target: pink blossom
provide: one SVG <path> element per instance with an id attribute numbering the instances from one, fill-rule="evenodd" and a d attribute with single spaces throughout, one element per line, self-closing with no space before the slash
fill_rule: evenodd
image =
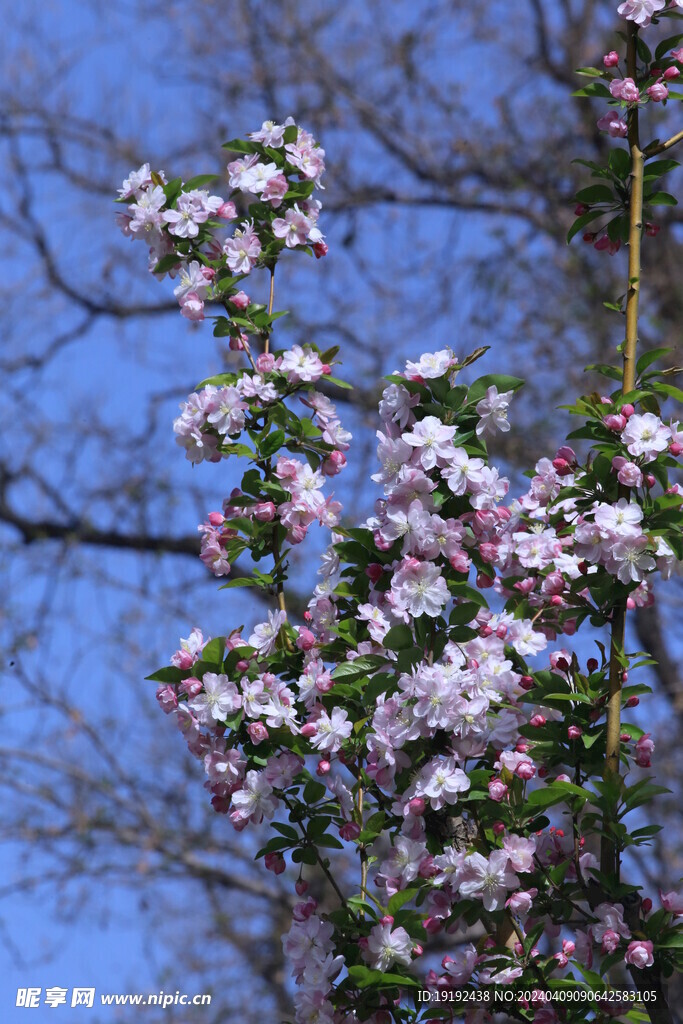
<path id="1" fill-rule="evenodd" d="M 496 386 L 492 385 L 487 390 L 485 397 L 476 404 L 476 412 L 480 418 L 476 428 L 477 436 L 490 436 L 495 434 L 496 430 L 506 432 L 510 430 L 507 412 L 512 391 L 499 394 Z"/>
<path id="2" fill-rule="evenodd" d="M 394 575 L 391 582 L 391 591 L 398 608 L 407 611 L 412 617 L 418 617 L 424 614 L 435 619 L 439 615 L 450 597 L 447 584 L 438 567 L 429 562 L 421 562 L 415 558 L 407 560 Z"/>
<path id="3" fill-rule="evenodd" d="M 655 748 L 655 744 L 651 737 L 651 733 L 644 733 L 638 740 L 636 744 L 636 764 L 640 767 L 646 768 L 651 766 L 651 758 Z"/>
<path id="4" fill-rule="evenodd" d="M 481 899 L 486 910 L 493 911 L 503 908 L 508 890 L 519 887 L 519 880 L 510 867 L 507 853 L 502 850 L 494 850 L 486 860 L 479 852 L 465 857 L 462 868 L 458 873 L 458 891 L 462 897 Z"/>
<path id="5" fill-rule="evenodd" d="M 241 227 L 235 230 L 233 237 L 227 240 L 222 248 L 226 255 L 229 268 L 233 273 L 248 274 L 256 263 L 261 252 L 261 244 L 252 222 L 244 222 Z"/>
<path id="6" fill-rule="evenodd" d="M 597 125 L 598 129 L 607 132 L 612 138 L 621 138 L 626 137 L 628 131 L 626 122 L 622 119 L 616 111 L 612 110 L 605 114 L 598 120 Z"/>
<path id="7" fill-rule="evenodd" d="M 380 923 L 371 929 L 368 939 L 368 952 L 372 966 L 376 969 L 386 972 L 394 963 L 400 963 L 406 966 L 410 965 L 412 958 L 412 941 L 407 931 L 402 927 L 392 928 L 393 922 Z"/>
<path id="8" fill-rule="evenodd" d="M 295 344 L 290 351 L 284 353 L 280 367 L 280 371 L 285 374 L 290 382 L 316 382 L 323 374 L 323 365 L 318 355 L 307 347 L 303 348 L 299 345 Z"/>
<path id="9" fill-rule="evenodd" d="M 272 225 L 273 232 L 276 238 L 284 239 L 287 247 L 291 248 L 305 244 L 313 227 L 312 223 L 297 206 L 286 211 L 284 218 L 277 218 L 273 220 Z"/>
<path id="10" fill-rule="evenodd" d="M 615 79 L 609 83 L 609 91 L 614 98 L 619 99 L 628 103 L 637 103 L 640 97 L 639 90 L 633 78 L 627 77 L 623 79 Z"/>
<path id="11" fill-rule="evenodd" d="M 660 892 L 660 898 L 663 908 L 669 912 L 679 916 L 683 916 L 683 896 L 674 890 L 667 892 Z"/>
<path id="12" fill-rule="evenodd" d="M 652 966 L 654 964 L 653 949 L 653 942 L 648 940 L 633 941 L 629 944 L 624 958 L 625 962 L 640 969 Z"/>
<path id="13" fill-rule="evenodd" d="M 646 90 L 647 94 L 653 102 L 659 102 L 667 99 L 669 94 L 668 89 L 663 82 L 656 82 Z"/>
<path id="14" fill-rule="evenodd" d="M 634 21 L 637 26 L 644 27 L 649 26 L 652 16 L 665 7 L 667 0 L 625 0 L 617 9 L 620 16 L 628 20 Z"/>

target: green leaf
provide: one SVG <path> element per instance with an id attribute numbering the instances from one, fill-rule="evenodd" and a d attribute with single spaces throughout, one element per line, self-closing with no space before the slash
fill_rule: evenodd
<path id="1" fill-rule="evenodd" d="M 515 391 L 524 385 L 523 379 L 507 375 L 499 374 L 489 374 L 478 379 L 469 387 L 467 402 L 468 405 L 474 404 L 480 401 L 486 394 L 489 387 L 493 386 L 497 387 L 499 393 L 510 391 Z"/>
<path id="2" fill-rule="evenodd" d="M 598 78 L 603 76 L 604 72 L 597 68 L 591 67 L 584 67 L 576 69 L 575 73 L 582 76 Z"/>
<path id="3" fill-rule="evenodd" d="M 216 174 L 204 174 L 195 176 L 183 184 L 183 190 L 187 192 L 196 189 L 202 188 L 203 186 L 219 179 L 220 175 Z"/>
<path id="4" fill-rule="evenodd" d="M 646 163 L 644 170 L 644 180 L 650 180 L 658 178 L 680 166 L 677 160 L 657 160 L 650 163 Z"/>
<path id="5" fill-rule="evenodd" d="M 623 370 L 618 367 L 611 366 L 607 364 L 591 364 L 585 367 L 585 372 L 592 371 L 619 382 L 621 383 L 623 376 Z"/>
<path id="6" fill-rule="evenodd" d="M 663 57 L 671 50 L 676 47 L 681 40 L 683 40 L 683 34 L 676 34 L 676 35 L 666 38 L 660 41 L 655 50 L 655 60 L 658 61 Z"/>
<path id="7" fill-rule="evenodd" d="M 323 375 L 323 379 L 328 381 L 343 389 L 352 390 L 354 389 L 353 385 L 343 380 L 333 376 L 326 374 Z"/>
<path id="8" fill-rule="evenodd" d="M 326 787 L 321 783 L 314 780 L 311 780 L 306 783 L 303 793 L 304 799 L 308 804 L 314 804 L 323 799 L 326 793 Z"/>
<path id="9" fill-rule="evenodd" d="M 581 203 L 592 205 L 596 203 L 613 203 L 615 198 L 612 188 L 603 184 L 596 184 L 585 188 L 576 193 L 576 200 Z"/>
<path id="10" fill-rule="evenodd" d="M 164 683 L 180 683 L 186 676 L 185 671 L 173 666 L 166 666 L 149 675 L 144 679 Z"/>
<path id="11" fill-rule="evenodd" d="M 234 589 L 248 587 L 263 586 L 263 583 L 254 577 L 238 577 L 223 584 L 219 589 Z"/>
<path id="12" fill-rule="evenodd" d="M 616 148 L 610 151 L 609 162 L 609 169 L 620 179 L 625 181 L 631 173 L 631 162 L 630 155 L 628 151 L 620 148 Z"/>
<path id="13" fill-rule="evenodd" d="M 217 637 L 208 642 L 201 652 L 201 661 L 206 664 L 222 665 L 225 647 L 225 637 Z"/>
<path id="14" fill-rule="evenodd" d="M 165 273 L 170 270 L 179 265 L 181 261 L 181 257 L 173 253 L 164 256 L 160 259 L 153 269 L 152 273 L 157 274 Z"/>
<path id="15" fill-rule="evenodd" d="M 377 668 L 385 663 L 385 659 L 376 655 L 363 655 L 363 656 L 344 662 L 336 667 L 332 674 L 333 680 L 338 681 L 343 680 L 348 682 L 373 672 Z"/>
<path id="16" fill-rule="evenodd" d="M 640 356 L 636 364 L 636 373 L 639 376 L 653 363 L 673 350 L 671 348 L 661 347 L 649 351 Z"/>
<path id="17" fill-rule="evenodd" d="M 474 619 L 480 610 L 480 606 L 472 602 L 463 602 L 465 603 L 455 605 L 449 617 L 449 625 L 467 625 Z"/>
<path id="18" fill-rule="evenodd" d="M 259 443 L 259 453 L 262 457 L 267 458 L 271 456 L 283 446 L 286 436 L 284 430 L 275 430 L 266 436 L 264 440 Z"/>
<path id="19" fill-rule="evenodd" d="M 259 153 L 259 148 L 255 143 L 242 139 L 233 139 L 223 144 L 222 147 L 227 149 L 232 152 L 239 153 Z"/>
<path id="20" fill-rule="evenodd" d="M 578 217 L 572 225 L 567 234 L 567 244 L 569 244 L 576 235 L 585 227 L 593 221 L 603 215 L 604 211 L 593 209 Z"/>
<path id="21" fill-rule="evenodd" d="M 408 902 L 416 895 L 417 889 L 413 888 L 396 892 L 390 899 L 388 906 L 388 914 L 393 916 Z"/>
<path id="22" fill-rule="evenodd" d="M 406 624 L 400 624 L 389 629 L 383 641 L 383 646 L 389 650 L 396 651 L 407 649 L 412 647 L 414 643 L 414 639 L 412 631 Z"/>
<path id="23" fill-rule="evenodd" d="M 545 786 L 547 787 L 535 790 L 527 794 L 526 801 L 526 806 L 536 812 L 547 808 L 565 800 L 566 794 L 558 789 L 554 786 Z"/>
<path id="24" fill-rule="evenodd" d="M 607 86 L 600 82 L 593 82 L 578 90 L 574 91 L 571 95 L 574 97 L 589 97 L 598 96 L 607 98 L 611 98 L 611 95 Z"/>
<path id="25" fill-rule="evenodd" d="M 656 192 L 645 199 L 645 203 L 652 206 L 674 206 L 678 205 L 677 199 L 671 194 L 664 192 Z"/>

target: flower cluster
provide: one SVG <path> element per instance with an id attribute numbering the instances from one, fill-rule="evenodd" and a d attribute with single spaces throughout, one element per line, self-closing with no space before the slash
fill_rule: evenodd
<path id="1" fill-rule="evenodd" d="M 182 311 L 220 294 L 227 313 L 215 328 L 249 364 L 205 381 L 187 398 L 174 425 L 177 440 L 193 464 L 240 457 L 250 461 L 239 485 L 200 527 L 202 562 L 229 587 L 248 586 L 273 606 L 251 630 L 208 639 L 195 629 L 154 678 L 158 702 L 184 735 L 190 753 L 202 763 L 213 807 L 238 831 L 268 825 L 269 837 L 257 856 L 277 876 L 295 866 L 298 901 L 282 945 L 296 982 L 296 1024 L 384 1024 L 435 1019 L 427 1008 L 406 1009 L 411 990 L 421 986 L 437 993 L 515 985 L 534 996 L 517 1003 L 519 1019 L 544 1024 L 557 1020 L 543 993 L 597 971 L 601 987 L 617 962 L 636 970 L 675 968 L 683 903 L 677 892 L 661 893 L 659 910 L 634 887 L 602 873 L 587 840 L 612 820 L 619 852 L 649 842 L 651 826 L 630 833 L 622 818 L 661 790 L 645 778 L 601 781 L 605 755 L 605 714 L 615 670 L 604 650 L 584 664 L 557 639 L 575 633 L 585 619 L 600 627 L 612 621 L 616 601 L 624 608 L 651 602 L 650 576 L 670 573 L 683 554 L 680 489 L 668 479 L 683 449 L 678 423 L 663 419 L 658 400 L 675 396 L 645 355 L 633 394 L 590 395 L 571 408 L 583 424 L 571 436 L 592 446 L 582 459 L 568 443 L 537 463 L 525 493 L 512 498 L 509 479 L 489 458 L 488 443 L 509 430 L 508 412 L 522 380 L 497 373 L 463 384 L 461 374 L 482 352 L 460 360 L 449 347 L 425 353 L 388 377 L 379 404 L 377 498 L 371 517 L 355 528 L 342 523 L 341 504 L 323 493 L 326 480 L 344 469 L 350 439 L 324 389 L 342 384 L 331 373 L 336 350 L 321 352 L 313 342 L 271 352 L 272 316 L 237 288 L 257 264 L 270 269 L 285 249 L 321 245 L 311 193 L 322 173 L 324 153 L 301 128 L 267 122 L 246 141 L 229 144 L 241 157 L 229 164 L 231 199 L 209 196 L 197 179 L 176 191 L 144 167 L 124 183 L 127 229 L 173 239 L 169 263 L 154 270 L 178 270 Z M 301 544 L 314 521 L 331 531 L 311 597 L 299 624 L 286 611 L 287 545 Z M 649 767 L 656 746 L 650 734 L 625 720 L 618 753 L 629 770 Z M 340 905 L 326 914 L 307 893 L 306 870 L 315 866 L 331 883 Z M 234 219 L 237 192 L 257 198 L 221 249 L 208 238 L 217 218 Z M 627 684 L 632 660 L 619 652 L 620 703 L 633 709 L 648 687 Z M 419 963 L 438 933 L 459 947 L 436 967 Z M 363 866 L 359 890 L 333 875 L 356 852 Z M 255 566 L 248 575 L 234 574 L 235 559 L 248 551 Z M 483 929 L 477 947 L 457 937 L 475 922 Z M 586 1002 L 575 1019 L 586 1022 L 595 1008 Z M 471 1021 L 490 1021 L 484 1009 Z"/>
<path id="2" fill-rule="evenodd" d="M 119 201 L 127 206 L 118 216 L 119 227 L 128 238 L 144 240 L 150 248 L 149 270 L 160 278 L 167 274 L 179 280 L 174 290 L 183 317 L 196 322 L 205 319 L 205 302 L 223 303 L 230 319 L 230 336 L 239 344 L 244 326 L 256 332 L 267 328 L 272 311 L 264 317 L 263 307 L 253 303 L 239 285 L 255 268 L 264 267 L 272 272 L 283 249 L 303 249 L 321 257 L 327 253 L 327 245 L 318 225 L 321 203 L 311 195 L 321 185 L 325 153 L 310 134 L 288 117 L 282 125 L 268 120 L 246 140 L 233 140 L 224 147 L 242 155 L 227 164 L 229 198 L 210 194 L 203 186 L 217 179 L 214 175 L 199 176 L 184 183 L 178 178 L 168 182 L 163 172 L 152 171 L 148 163 L 128 175 L 119 191 Z"/>

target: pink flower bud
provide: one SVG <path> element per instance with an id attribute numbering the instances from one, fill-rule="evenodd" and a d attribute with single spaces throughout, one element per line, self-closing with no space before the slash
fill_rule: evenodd
<path id="1" fill-rule="evenodd" d="M 300 878 L 295 884 L 295 890 L 298 895 L 303 897 L 308 890 L 309 884 L 305 880 Z"/>
<path id="2" fill-rule="evenodd" d="M 244 659 L 240 659 L 242 660 L 238 661 L 236 667 L 239 671 L 244 672 L 248 670 L 249 666 L 249 661 Z"/>
<path id="3" fill-rule="evenodd" d="M 312 246 L 315 257 L 319 259 L 325 256 L 329 250 L 328 246 L 325 242 L 321 241 L 316 243 Z"/>
<path id="4" fill-rule="evenodd" d="M 250 298 L 244 291 L 240 290 L 233 295 L 229 297 L 229 301 L 237 308 L 244 311 L 250 304 Z M 258 361 L 257 363 L 257 369 L 258 367 Z"/>
<path id="5" fill-rule="evenodd" d="M 641 487 L 643 480 L 643 474 L 639 467 L 634 463 L 623 460 L 623 464 L 618 468 L 617 478 L 619 482 L 628 487 Z"/>
<path id="6" fill-rule="evenodd" d="M 275 363 L 275 359 L 272 353 L 261 353 L 256 360 L 256 365 L 259 373 L 265 373 L 271 371 L 273 368 Z"/>
<path id="7" fill-rule="evenodd" d="M 483 573 L 484 572 L 478 572 L 476 579 L 476 584 L 479 589 L 485 589 L 489 588 L 493 586 L 495 582 L 493 578 Z"/>
<path id="8" fill-rule="evenodd" d="M 668 98 L 668 88 L 661 82 L 656 82 L 645 91 L 653 102 L 660 102 Z"/>
<path id="9" fill-rule="evenodd" d="M 331 769 L 331 763 L 327 760 L 321 760 L 318 764 L 316 770 L 316 774 L 319 776 L 323 776 L 329 773 Z"/>
<path id="10" fill-rule="evenodd" d="M 295 921 L 302 922 L 310 918 L 314 913 L 317 908 L 317 901 L 310 897 L 304 902 L 298 903 L 293 907 L 292 915 Z"/>
<path id="11" fill-rule="evenodd" d="M 189 698 L 194 697 L 202 691 L 203 687 L 202 681 L 195 677 L 189 677 L 180 684 L 180 689 L 186 693 Z"/>
<path id="12" fill-rule="evenodd" d="M 642 899 L 641 909 L 644 914 L 649 914 L 652 909 L 653 903 L 652 899 L 648 898 Z"/>
<path id="13" fill-rule="evenodd" d="M 253 509 L 253 517 L 261 522 L 269 522 L 274 519 L 276 510 L 274 503 L 270 501 L 258 503 Z"/>
<path id="14" fill-rule="evenodd" d="M 536 728 L 541 727 L 545 725 L 547 720 L 543 715 L 539 714 L 535 714 L 530 720 L 530 725 Z"/>
<path id="15" fill-rule="evenodd" d="M 607 428 L 616 432 L 622 432 L 627 422 L 626 417 L 620 414 L 609 414 L 604 418 L 604 423 Z"/>
<path id="16" fill-rule="evenodd" d="M 259 721 L 254 721 L 248 726 L 247 731 L 251 740 L 254 745 L 257 745 L 269 738 L 269 734 L 265 725 Z"/>
<path id="17" fill-rule="evenodd" d="M 278 875 L 284 872 L 286 865 L 282 854 L 276 852 L 272 852 L 265 855 L 264 860 L 266 869 L 273 872 Z"/>
<path id="18" fill-rule="evenodd" d="M 679 456 L 683 450 L 683 445 L 678 442 L 672 442 L 669 447 L 669 453 L 675 457 Z"/>
<path id="19" fill-rule="evenodd" d="M 311 650 L 316 644 L 316 639 L 314 634 L 308 629 L 304 627 L 300 627 L 296 643 L 296 645 L 300 650 L 307 651 Z"/>
<path id="20" fill-rule="evenodd" d="M 618 65 L 620 60 L 619 55 L 616 51 L 613 50 L 603 56 L 603 65 L 607 68 L 614 67 Z"/>
<path id="21" fill-rule="evenodd" d="M 660 225 L 658 225 L 652 222 L 645 222 L 645 232 L 647 236 L 652 237 L 656 237 L 659 233 L 661 229 Z"/>
<path id="22" fill-rule="evenodd" d="M 426 809 L 426 803 L 424 799 L 420 797 L 413 797 L 408 803 L 408 807 L 412 815 L 419 817 L 423 815 Z"/>
<path id="23" fill-rule="evenodd" d="M 390 915 L 386 915 L 379 919 L 379 923 L 382 925 L 394 925 L 394 917 Z"/>
<path id="24" fill-rule="evenodd" d="M 624 732 L 620 734 L 620 741 L 624 743 L 627 743 L 631 741 L 632 737 L 630 733 Z"/>
<path id="25" fill-rule="evenodd" d="M 501 802 L 505 797 L 508 792 L 508 786 L 500 779 L 491 779 L 488 784 L 489 797 L 496 802 Z"/>
<path id="26" fill-rule="evenodd" d="M 442 928 L 442 924 L 438 919 L 431 917 L 426 917 L 422 923 L 423 927 L 428 934 L 433 935 L 438 934 Z"/>
<path id="27" fill-rule="evenodd" d="M 161 708 L 166 714 L 170 714 L 178 705 L 177 695 L 173 687 L 169 685 L 162 685 L 157 688 L 156 694 L 156 698 Z"/>
<path id="28" fill-rule="evenodd" d="M 497 836 L 503 834 L 505 831 L 505 826 L 503 822 L 498 821 L 493 824 L 492 829 L 493 833 Z"/>
<path id="29" fill-rule="evenodd" d="M 629 418 L 635 413 L 635 409 L 633 405 L 629 403 L 622 405 L 621 409 L 621 413 L 628 418 Z"/>
<path id="30" fill-rule="evenodd" d="M 673 80 L 679 77 L 681 73 L 679 69 L 675 67 L 671 66 L 665 70 L 663 74 L 663 78 L 668 81 Z"/>
<path id="31" fill-rule="evenodd" d="M 653 942 L 649 940 L 637 940 L 629 943 L 624 959 L 627 963 L 641 969 L 654 965 L 653 948 Z"/>
<path id="32" fill-rule="evenodd" d="M 563 477 L 569 475 L 573 472 L 572 468 L 566 460 L 556 457 L 553 461 L 553 466 L 555 469 L 558 476 Z"/>
<path id="33" fill-rule="evenodd" d="M 225 518 L 222 513 L 215 511 L 208 514 L 208 520 L 212 525 L 216 527 L 221 526 L 225 522 Z"/>
<path id="34" fill-rule="evenodd" d="M 439 868 L 435 865 L 433 856 L 428 854 L 420 862 L 418 869 L 418 876 L 424 879 L 429 879 L 435 877 L 439 872 Z"/>
<path id="35" fill-rule="evenodd" d="M 490 542 L 483 542 L 478 549 L 483 560 L 488 563 L 494 563 L 498 555 L 498 545 Z"/>
<path id="36" fill-rule="evenodd" d="M 343 452 L 335 450 L 324 460 L 321 466 L 321 470 L 325 476 L 334 476 L 341 472 L 345 467 L 347 463 L 347 459 Z"/>
<path id="37" fill-rule="evenodd" d="M 319 693 L 327 693 L 334 687 L 334 681 L 329 672 L 325 672 L 316 678 L 315 686 Z"/>
<path id="38" fill-rule="evenodd" d="M 637 103 L 640 97 L 639 90 L 633 78 L 627 77 L 622 80 L 615 79 L 610 83 L 609 88 L 611 95 L 615 98 L 620 99 L 628 103 Z"/>
<path id="39" fill-rule="evenodd" d="M 423 947 L 419 944 L 416 944 L 412 950 L 413 955 L 417 957 L 423 955 L 424 951 Z"/>
<path id="40" fill-rule="evenodd" d="M 317 733 L 317 726 L 313 723 L 307 723 L 301 728 L 300 733 L 301 735 L 307 738 L 314 737 Z"/>
<path id="41" fill-rule="evenodd" d="M 568 737 L 570 740 L 577 739 L 582 735 L 582 729 L 577 726 L 573 725 L 568 727 Z"/>
<path id="42" fill-rule="evenodd" d="M 625 706 L 626 708 L 630 708 L 638 706 L 640 702 L 638 696 L 632 696 L 627 699 Z"/>
<path id="43" fill-rule="evenodd" d="M 650 488 L 654 487 L 656 482 L 656 478 L 652 474 L 648 474 L 644 476 L 644 481 L 647 487 Z"/>
<path id="44" fill-rule="evenodd" d="M 612 241 L 606 233 L 594 243 L 594 248 L 598 251 L 604 251 L 613 256 L 620 248 L 620 241 Z"/>
<path id="45" fill-rule="evenodd" d="M 353 841 L 359 837 L 361 830 L 360 826 L 354 822 L 346 822 L 339 830 L 340 839 L 341 838 L 346 841 Z"/>
<path id="46" fill-rule="evenodd" d="M 231 337 L 229 343 L 229 347 L 231 351 L 242 351 L 245 347 L 241 338 Z"/>
<path id="47" fill-rule="evenodd" d="M 217 209 L 216 213 L 219 218 L 227 220 L 232 220 L 237 218 L 237 211 L 234 202 L 229 201 L 224 203 Z"/>
<path id="48" fill-rule="evenodd" d="M 527 675 L 523 675 L 519 680 L 519 684 L 523 689 L 527 691 L 533 688 L 534 684 L 534 680 L 532 676 Z"/>
<path id="49" fill-rule="evenodd" d="M 588 212 L 588 207 L 584 204 L 580 203 L 575 206 L 574 212 L 576 216 L 581 216 Z"/>
<path id="50" fill-rule="evenodd" d="M 650 733 L 646 733 L 636 742 L 636 764 L 640 767 L 651 767 L 651 757 L 656 745 L 650 737 Z"/>
<path id="51" fill-rule="evenodd" d="M 383 574 L 383 568 L 381 564 L 377 563 L 370 563 L 365 569 L 365 573 L 373 583 L 377 583 L 381 578 Z"/>
<path id="52" fill-rule="evenodd" d="M 521 761 L 514 772 L 523 780 L 527 781 L 533 778 L 536 773 L 536 767 L 529 761 Z"/>

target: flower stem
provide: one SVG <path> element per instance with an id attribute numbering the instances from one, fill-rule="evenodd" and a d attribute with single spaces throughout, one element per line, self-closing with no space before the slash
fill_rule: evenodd
<path id="1" fill-rule="evenodd" d="M 644 156 L 640 147 L 639 124 L 639 111 L 637 103 L 628 110 L 628 138 L 631 160 L 631 188 L 629 210 L 629 240 L 628 285 L 626 304 L 626 333 L 623 349 L 623 372 L 622 395 L 634 390 L 639 316 L 644 165 Z M 622 598 L 615 606 L 612 621 L 610 652 L 609 690 L 606 723 L 606 751 L 604 773 L 605 782 L 619 775 L 621 720 L 622 658 L 625 638 L 626 599 Z M 617 883 L 619 872 L 619 853 L 613 838 L 609 833 L 610 820 L 604 820 L 604 833 L 601 842 L 601 872 L 614 876 Z M 627 75 L 637 80 L 637 46 L 638 28 L 630 20 L 627 31 Z M 629 496 L 627 487 L 622 496 Z"/>

